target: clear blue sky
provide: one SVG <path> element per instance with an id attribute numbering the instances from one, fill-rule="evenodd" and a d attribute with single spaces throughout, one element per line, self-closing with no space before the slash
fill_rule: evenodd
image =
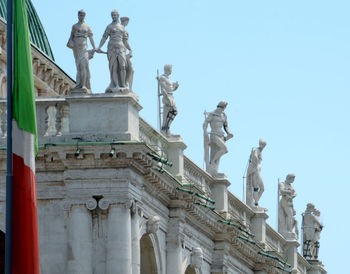
<path id="1" fill-rule="evenodd" d="M 349 259 L 347 230 L 350 224 L 345 205 L 349 191 L 350 133 L 349 129 L 350 71 L 350 1 L 303 0 L 283 1 L 279 0 L 213 1 L 197 0 L 157 1 L 153 0 L 143 1 L 128 0 L 114 1 L 61 0 L 57 1 L 32 0 L 45 28 L 58 65 L 75 79 L 75 65 L 71 50 L 66 47 L 72 25 L 77 22 L 77 11 L 84 8 L 87 12 L 86 21 L 93 30 L 96 45 L 98 44 L 106 26 L 111 22 L 110 11 L 117 8 L 121 16 L 130 16 L 129 26 L 130 44 L 134 53 L 133 63 L 135 71 L 134 90 L 139 96 L 143 109 L 140 114 L 153 126 L 157 127 L 157 95 L 156 70 L 167 63 L 173 64 L 173 80 L 179 81 L 180 86 L 175 95 L 179 113 L 174 122 L 172 131 L 182 136 L 187 146 L 186 154 L 199 165 L 203 166 L 203 138 L 202 127 L 204 110 L 212 111 L 220 100 L 228 101 L 227 113 L 231 130 L 236 136 L 227 143 L 230 152 L 222 157 L 220 171 L 227 175 L 231 183 L 230 191 L 242 199 L 242 177 L 252 147 L 258 145 L 259 138 L 263 138 L 268 142 L 263 154 L 262 174 L 265 184 L 265 191 L 260 204 L 268 209 L 269 222 L 274 228 L 276 223 L 277 181 L 292 172 L 296 174 L 295 187 L 298 195 L 293 202 L 300 222 L 307 202 L 313 202 L 321 211 L 321 219 L 325 226 L 321 234 L 320 257 L 329 273 L 344 273 L 343 267 Z M 108 62 L 105 55 L 96 55 L 90 63 L 93 93 L 103 93 L 109 82 Z"/>

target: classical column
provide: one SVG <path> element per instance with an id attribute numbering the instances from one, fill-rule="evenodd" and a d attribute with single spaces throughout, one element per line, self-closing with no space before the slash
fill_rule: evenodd
<path id="1" fill-rule="evenodd" d="M 132 274 L 140 274 L 140 219 L 143 215 L 142 208 L 136 202 L 132 207 L 131 225 L 131 229 L 132 253 Z"/>
<path id="2" fill-rule="evenodd" d="M 182 233 L 183 229 L 184 219 L 184 212 L 180 209 L 176 208 L 170 210 L 170 217 L 168 225 L 167 242 L 167 269 L 166 274 L 177 274 L 185 272 L 182 268 L 183 255 L 182 249 L 183 249 L 182 245 L 184 237 Z"/>
<path id="3" fill-rule="evenodd" d="M 91 260 L 92 262 L 92 220 L 91 215 L 87 208 L 90 204 L 88 202 L 93 203 L 89 199 L 86 205 L 82 204 L 72 204 L 69 215 L 68 240 L 68 256 L 67 273 L 70 274 L 84 273 L 85 274 L 93 274 Z"/>
<path id="4" fill-rule="evenodd" d="M 132 267 L 131 260 L 132 256 L 131 247 L 131 219 L 130 208 L 132 204 L 131 200 L 124 203 L 112 204 L 109 209 L 107 231 L 107 249 L 106 274 L 116 274 L 120 273 L 127 274 L 132 274 Z"/>

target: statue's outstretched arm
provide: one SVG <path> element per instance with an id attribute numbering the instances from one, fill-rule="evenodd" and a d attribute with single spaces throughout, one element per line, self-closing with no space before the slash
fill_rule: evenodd
<path id="1" fill-rule="evenodd" d="M 228 125 L 226 114 L 224 114 L 225 118 L 224 124 L 223 125 L 224 129 L 227 134 L 228 135 L 224 138 L 225 140 L 226 141 L 232 138 L 233 138 L 234 135 L 231 133 L 229 128 Z"/>
<path id="2" fill-rule="evenodd" d="M 91 30 L 90 29 L 89 38 L 90 42 L 94 50 L 96 49 L 95 44 L 93 37 L 93 34 Z"/>
<path id="3" fill-rule="evenodd" d="M 74 27 L 73 25 L 70 37 L 67 44 L 67 47 L 73 49 L 74 45 L 74 40 L 73 42 L 74 34 Z"/>
<path id="4" fill-rule="evenodd" d="M 101 49 L 106 41 L 109 35 L 109 28 L 107 27 L 103 35 L 97 50 L 97 52 L 101 52 Z"/>

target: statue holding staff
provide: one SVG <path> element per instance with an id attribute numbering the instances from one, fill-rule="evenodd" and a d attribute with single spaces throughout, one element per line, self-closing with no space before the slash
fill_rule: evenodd
<path id="1" fill-rule="evenodd" d="M 67 46 L 73 50 L 77 70 L 76 83 L 76 87 L 70 92 L 76 92 L 91 93 L 90 80 L 89 59 L 93 58 L 95 50 L 95 45 L 92 32 L 90 28 L 84 21 L 86 13 L 83 9 L 78 12 L 78 23 L 73 25 L 70 37 Z M 88 50 L 87 41 L 88 37 L 93 48 L 93 50 Z"/>
<path id="2" fill-rule="evenodd" d="M 164 67 L 164 74 L 159 77 L 157 77 L 159 85 L 162 98 L 163 106 L 163 111 L 162 124 L 161 131 L 167 135 L 171 135 L 170 131 L 170 127 L 175 117 L 178 113 L 173 94 L 174 91 L 178 89 L 179 85 L 178 82 L 172 82 L 169 77 L 172 72 L 172 65 L 167 63 Z"/>
<path id="3" fill-rule="evenodd" d="M 248 169 L 247 172 L 247 177 L 246 198 L 247 204 L 251 207 L 258 206 L 258 202 L 260 198 L 264 191 L 264 185 L 263 181 L 261 177 L 261 170 L 262 152 L 266 145 L 266 143 L 263 139 L 259 139 L 259 147 L 253 149 L 250 156 Z"/>
<path id="4" fill-rule="evenodd" d="M 108 25 L 104 33 L 98 48 L 96 52 L 100 53 L 104 53 L 101 48 L 107 40 L 109 38 L 107 49 L 107 55 L 109 63 L 110 77 L 111 82 L 110 83 L 106 90 L 106 93 L 113 92 L 124 91 L 128 91 L 126 84 L 126 67 L 127 63 L 126 50 L 128 49 L 131 55 L 132 53 L 131 49 L 128 43 L 128 36 L 124 26 L 119 23 L 119 13 L 115 10 L 111 11 L 112 23 Z"/>
<path id="5" fill-rule="evenodd" d="M 204 149 L 205 155 L 206 171 L 215 177 L 218 172 L 218 168 L 221 156 L 228 152 L 225 142 L 233 137 L 233 135 L 230 131 L 228 127 L 227 117 L 224 111 L 228 103 L 224 101 L 220 101 L 215 110 L 207 114 L 203 125 L 204 137 Z M 211 129 L 208 135 L 207 128 L 209 124 Z M 225 137 L 225 131 L 227 135 Z"/>

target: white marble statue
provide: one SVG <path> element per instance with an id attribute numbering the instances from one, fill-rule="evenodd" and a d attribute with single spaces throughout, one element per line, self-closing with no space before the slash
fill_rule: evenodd
<path id="1" fill-rule="evenodd" d="M 174 99 L 173 92 L 178 89 L 179 85 L 178 82 L 172 82 L 169 77 L 172 72 L 172 65 L 167 63 L 164 67 L 164 74 L 159 77 L 158 79 L 161 92 L 162 99 L 163 105 L 163 111 L 162 124 L 161 131 L 167 135 L 171 135 L 170 130 L 170 126 L 178 112 Z"/>
<path id="2" fill-rule="evenodd" d="M 294 182 L 295 176 L 294 174 L 288 174 L 286 178 L 285 182 L 280 182 L 278 188 L 280 199 L 279 198 L 278 219 L 278 231 L 283 235 L 289 239 L 298 239 L 298 234 L 299 234 L 297 221 L 295 217 L 296 213 L 293 204 L 293 199 L 297 196 L 296 192 L 291 184 Z M 294 228 L 294 233 L 293 231 Z"/>
<path id="3" fill-rule="evenodd" d="M 129 91 L 126 84 L 126 71 L 127 61 L 126 50 L 130 50 L 129 51 L 132 56 L 132 51 L 129 45 L 128 40 L 128 34 L 125 29 L 123 25 L 119 23 L 119 14 L 115 9 L 111 13 L 112 19 L 112 23 L 108 25 L 104 33 L 96 52 L 101 53 L 106 53 L 101 50 L 101 48 L 109 37 L 107 49 L 107 54 L 109 63 L 110 77 L 110 85 L 106 88 L 106 93 L 123 92 Z"/>
<path id="4" fill-rule="evenodd" d="M 203 261 L 203 252 L 201 248 L 199 247 L 192 249 L 191 260 L 191 266 L 196 269 L 201 269 L 201 268 Z"/>
<path id="5" fill-rule="evenodd" d="M 318 253 L 320 245 L 319 243 L 320 239 L 320 233 L 323 227 L 319 220 L 320 211 L 316 209 L 314 205 L 308 202 L 306 210 L 302 215 L 303 245 L 303 255 L 306 259 L 311 260 L 318 260 Z"/>
<path id="6" fill-rule="evenodd" d="M 73 50 L 77 70 L 76 83 L 76 87 L 70 91 L 73 93 L 75 92 L 86 93 L 91 93 L 90 80 L 89 59 L 93 58 L 95 50 L 95 45 L 92 32 L 90 28 L 84 21 L 86 14 L 84 10 L 80 10 L 78 13 L 78 18 L 79 22 L 73 25 L 71 33 L 67 46 Z M 88 37 L 93 48 L 92 50 L 88 50 L 87 39 Z"/>
<path id="7" fill-rule="evenodd" d="M 246 198 L 247 204 L 251 207 L 257 207 L 259 202 L 260 198 L 264 191 L 264 185 L 263 181 L 261 177 L 261 170 L 262 152 L 266 145 L 266 143 L 263 139 L 259 139 L 259 147 L 253 149 L 250 155 L 249 164 L 247 171 Z"/>
<path id="8" fill-rule="evenodd" d="M 233 135 L 230 131 L 228 127 L 227 117 L 224 111 L 228 103 L 224 101 L 220 101 L 215 110 L 207 114 L 203 125 L 204 135 L 204 149 L 205 155 L 206 171 L 210 173 L 214 178 L 218 173 L 218 169 L 221 156 L 228 152 L 225 142 L 233 137 Z M 207 128 L 209 124 L 211 129 L 208 135 Z M 225 132 L 228 134 L 225 136 Z"/>
<path id="9" fill-rule="evenodd" d="M 126 56 L 126 84 L 127 84 L 130 91 L 132 91 L 132 88 L 134 73 L 133 65 L 132 64 L 131 59 L 133 56 L 131 48 L 129 44 L 129 35 L 128 31 L 126 31 L 126 35 L 127 37 L 124 43 L 126 43 L 129 50 L 129 52 Z M 121 23 L 125 29 L 129 22 L 129 17 L 121 17 L 120 19 L 121 21 Z"/>

